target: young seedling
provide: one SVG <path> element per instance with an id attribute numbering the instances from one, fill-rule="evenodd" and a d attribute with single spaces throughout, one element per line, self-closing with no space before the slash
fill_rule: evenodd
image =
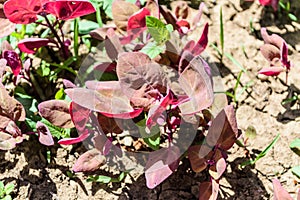
<path id="1" fill-rule="evenodd" d="M 14 184 L 10 183 L 4 186 L 4 184 L 1 180 L 0 183 L 0 199 L 3 200 L 12 200 L 11 193 L 14 189 L 15 185 L 14 187 Z"/>

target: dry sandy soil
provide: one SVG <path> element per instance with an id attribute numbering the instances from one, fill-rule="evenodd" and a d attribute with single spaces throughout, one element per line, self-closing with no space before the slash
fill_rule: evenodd
<path id="1" fill-rule="evenodd" d="M 223 10 L 225 37 L 225 52 L 230 53 L 248 70 L 248 74 L 243 74 L 241 82 L 244 85 L 253 80 L 253 83 L 239 99 L 236 105 L 239 128 L 244 132 L 249 125 L 254 126 L 257 132 L 257 137 L 248 142 L 248 148 L 250 155 L 255 155 L 261 151 L 280 133 L 280 138 L 273 149 L 253 166 L 248 166 L 242 169 L 238 165 L 247 159 L 245 149 L 235 145 L 229 152 L 228 167 L 220 182 L 221 188 L 219 199 L 272 199 L 272 178 L 278 178 L 290 194 L 295 198 L 295 191 L 300 187 L 299 180 L 291 172 L 291 166 L 300 165 L 300 158 L 289 149 L 289 143 L 300 135 L 300 114 L 299 105 L 282 107 L 281 102 L 288 97 L 289 93 L 300 89 L 300 58 L 299 54 L 300 48 L 300 24 L 288 21 L 286 17 L 281 17 L 274 13 L 271 8 L 264 9 L 256 2 L 252 3 L 235 0 L 219 0 L 214 2 L 211 0 L 206 2 L 206 7 L 202 22 L 208 21 L 210 25 L 209 36 L 209 43 L 219 43 L 219 11 L 221 5 Z M 72 178 L 67 177 L 67 171 L 71 170 L 75 161 L 85 150 L 83 146 L 78 145 L 67 147 L 56 146 L 50 149 L 53 157 L 51 164 L 47 164 L 46 157 L 46 148 L 33 139 L 24 142 L 16 148 L 8 152 L 0 151 L 0 179 L 6 183 L 11 182 L 16 185 L 13 195 L 14 199 L 64 199 L 196 199 L 198 195 L 198 185 L 203 175 L 192 172 L 188 162 L 184 162 L 175 173 L 159 186 L 152 190 L 146 187 L 144 175 L 132 174 L 120 183 L 100 184 L 86 182 L 86 174 L 78 174 Z M 289 45 L 290 58 L 294 64 L 289 77 L 289 87 L 284 84 L 285 80 L 284 75 L 277 78 L 258 76 L 257 73 L 260 69 L 268 64 L 258 50 L 263 43 L 259 31 L 261 27 L 267 27 L 268 31 L 281 35 Z M 209 46 L 205 54 L 209 56 L 208 61 L 219 68 L 225 90 L 232 88 L 241 69 L 224 56 L 223 65 L 218 58 L 215 50 Z M 115 175 L 119 172 L 104 167 L 96 173 L 107 175 Z M 300 16 L 300 1 L 293 1 L 292 5 L 297 7 L 295 15 Z M 254 32 L 250 30 L 250 18 L 253 22 Z"/>

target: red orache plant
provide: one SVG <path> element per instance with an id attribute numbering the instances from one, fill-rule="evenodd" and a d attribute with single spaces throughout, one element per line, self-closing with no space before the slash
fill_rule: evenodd
<path id="1" fill-rule="evenodd" d="M 264 6 L 272 6 L 275 12 L 276 10 L 277 12 L 279 1 L 279 0 L 259 0 L 259 3 Z M 246 0 L 249 1 L 255 1 L 253 0 Z"/>
<path id="2" fill-rule="evenodd" d="M 46 21 L 46 24 L 41 24 L 50 28 L 52 32 L 57 40 L 49 39 L 31 38 L 20 41 L 18 45 L 21 51 L 31 54 L 35 53 L 37 49 L 41 47 L 50 45 L 58 47 L 61 51 L 65 59 L 69 57 L 68 47 L 70 46 L 70 41 L 64 39 L 64 34 L 62 34 L 62 38 L 59 36 L 55 27 L 58 23 L 61 31 L 62 31 L 61 26 L 62 25 L 59 20 L 67 20 L 72 19 L 95 12 L 95 9 L 91 3 L 87 0 L 57 0 L 53 1 L 47 0 L 31 0 L 27 1 L 17 0 L 9 0 L 4 3 L 4 12 L 7 18 L 12 22 L 18 24 L 27 24 L 35 22 L 38 18 L 38 15 L 44 17 Z M 56 21 L 52 24 L 46 15 L 51 14 L 56 17 Z"/>
<path id="3" fill-rule="evenodd" d="M 290 61 L 288 59 L 288 49 L 287 44 L 284 39 L 279 36 L 276 34 L 268 35 L 266 28 L 261 28 L 261 33 L 265 43 L 260 49 L 263 56 L 269 61 L 270 65 L 270 67 L 263 68 L 263 69 L 258 72 L 262 74 L 269 76 L 276 76 L 280 74 L 282 72 L 286 72 L 286 79 L 288 78 L 288 74 L 292 65 Z"/>

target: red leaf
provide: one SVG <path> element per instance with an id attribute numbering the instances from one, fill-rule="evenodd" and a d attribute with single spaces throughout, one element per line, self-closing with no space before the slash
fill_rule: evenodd
<path id="1" fill-rule="evenodd" d="M 176 146 L 172 146 L 168 148 L 163 148 L 159 150 L 150 153 L 145 169 L 146 183 L 148 188 L 152 189 L 154 188 L 162 182 L 174 172 L 177 168 L 179 163 L 178 160 L 180 156 L 179 154 L 179 150 Z"/>
<path id="2" fill-rule="evenodd" d="M 63 128 L 73 128 L 74 126 L 73 122 L 72 124 L 71 116 L 69 112 L 69 103 L 63 100 L 49 100 L 39 104 L 38 107 L 40 115 L 46 119 L 54 125 Z"/>
<path id="3" fill-rule="evenodd" d="M 124 52 L 124 51 L 121 44 L 118 36 L 116 35 L 114 30 L 112 29 L 108 29 L 107 31 L 106 40 L 104 41 L 106 52 L 106 53 L 111 60 L 113 60 L 117 59 L 118 55 L 122 52 Z"/>
<path id="4" fill-rule="evenodd" d="M 96 11 L 92 4 L 87 0 L 55 0 L 57 1 L 48 2 L 44 5 L 45 11 L 57 17 L 58 19 L 67 20 L 86 15 L 90 14 Z"/>
<path id="5" fill-rule="evenodd" d="M 97 170 L 101 166 L 105 164 L 106 160 L 106 158 L 96 149 L 92 149 L 88 151 L 81 155 L 74 165 L 73 167 L 73 171 L 78 172 L 88 172 Z"/>
<path id="6" fill-rule="evenodd" d="M 208 30 L 209 26 L 207 22 L 205 25 L 201 36 L 197 43 L 195 45 L 192 51 L 193 55 L 195 55 L 196 56 L 201 54 L 205 49 L 208 43 Z"/>
<path id="7" fill-rule="evenodd" d="M 258 74 L 263 74 L 267 76 L 276 76 L 280 74 L 280 73 L 284 71 L 284 68 L 282 67 L 266 67 L 268 68 L 264 68 L 258 72 L 260 73 Z"/>
<path id="8" fill-rule="evenodd" d="M 291 67 L 290 61 L 288 61 L 288 50 L 286 42 L 283 42 L 283 44 L 281 48 L 281 54 L 280 52 L 281 56 L 281 61 L 283 65 L 288 69 L 286 70 L 290 70 L 290 65 Z"/>
<path id="9" fill-rule="evenodd" d="M 260 50 L 263 56 L 270 62 L 274 59 L 276 58 L 280 58 L 280 51 L 276 46 L 269 44 L 265 44 L 260 47 Z"/>
<path id="10" fill-rule="evenodd" d="M 199 112 L 204 109 L 209 107 L 213 102 L 214 97 L 213 90 L 212 81 L 210 77 L 207 73 L 205 68 L 207 64 L 200 56 L 196 56 L 190 63 L 186 68 L 181 74 L 179 78 L 179 83 L 185 93 L 189 96 L 190 100 L 178 106 L 183 114 L 193 114 Z"/>
<path id="11" fill-rule="evenodd" d="M 22 63 L 19 56 L 18 55 L 15 51 L 11 50 L 5 50 L 3 53 L 3 58 L 7 60 L 7 64 L 12 70 L 14 75 L 17 76 L 18 76 L 20 72 L 22 67 Z"/>
<path id="12" fill-rule="evenodd" d="M 59 144 L 64 145 L 69 145 L 81 142 L 87 138 L 88 138 L 90 134 L 87 131 L 81 134 L 76 138 L 65 138 L 58 141 Z"/>
<path id="13" fill-rule="evenodd" d="M 91 111 L 90 110 L 83 107 L 73 102 L 71 102 L 69 110 L 71 117 L 72 120 L 77 130 L 81 132 L 82 131 L 86 128 L 86 123 L 88 122 L 90 115 Z"/>
<path id="14" fill-rule="evenodd" d="M 127 32 L 133 29 L 137 29 L 144 28 L 146 25 L 146 16 L 148 16 L 150 15 L 150 11 L 146 8 L 144 8 L 142 9 L 136 13 L 135 13 L 128 19 Z"/>
<path id="15" fill-rule="evenodd" d="M 18 48 L 23 52 L 30 54 L 34 54 L 40 47 L 46 46 L 48 45 L 50 41 L 49 39 L 41 38 L 28 38 L 21 40 L 18 44 Z"/>
<path id="16" fill-rule="evenodd" d="M 213 146 L 218 145 L 220 149 L 225 150 L 227 150 L 232 147 L 232 146 L 235 142 L 239 136 L 235 114 L 234 109 L 232 105 L 228 105 L 220 112 L 212 122 L 212 123 L 208 131 L 208 133 L 206 139 L 208 145 Z"/>
<path id="17" fill-rule="evenodd" d="M 36 21 L 37 19 L 37 14 L 38 14 L 43 11 L 43 6 L 46 1 L 47 3 L 47 0 L 9 0 L 4 3 L 4 11 L 7 18 L 12 22 L 18 24 L 28 24 Z"/>
<path id="18" fill-rule="evenodd" d="M 54 141 L 52 136 L 47 126 L 41 122 L 39 120 L 36 125 L 36 127 L 39 137 L 39 142 L 47 146 L 51 146 L 54 145 Z"/>
<path id="19" fill-rule="evenodd" d="M 293 200 L 293 199 L 290 195 L 281 185 L 278 179 L 273 179 L 273 183 L 274 193 L 274 200 Z"/>

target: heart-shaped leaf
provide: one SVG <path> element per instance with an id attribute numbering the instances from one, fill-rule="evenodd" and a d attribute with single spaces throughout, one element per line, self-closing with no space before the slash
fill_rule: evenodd
<path id="1" fill-rule="evenodd" d="M 59 144 L 64 145 L 69 145 L 81 142 L 87 138 L 88 138 L 90 134 L 88 133 L 90 132 L 86 131 L 82 133 L 77 137 L 75 138 L 65 138 L 58 141 Z"/>
<path id="2" fill-rule="evenodd" d="M 80 156 L 76 162 L 73 167 L 73 171 L 78 172 L 88 172 L 97 170 L 101 166 L 105 164 L 106 160 L 106 158 L 96 149 L 91 149 Z"/>
<path id="3" fill-rule="evenodd" d="M 39 122 L 41 121 L 37 122 L 36 127 L 39 137 L 39 141 L 42 145 L 43 144 L 47 146 L 51 146 L 54 145 L 54 141 L 52 136 L 47 126 L 41 122 Z"/>
<path id="4" fill-rule="evenodd" d="M 39 112 L 42 117 L 46 119 L 54 125 L 63 128 L 73 128 L 74 126 L 73 122 L 72 124 L 71 116 L 69 112 L 69 103 L 63 100 L 50 100 L 43 102 L 38 105 Z"/>
<path id="5" fill-rule="evenodd" d="M 202 171 L 208 166 L 207 161 L 208 160 L 213 156 L 213 153 L 212 148 L 206 145 L 193 145 L 195 146 L 191 146 L 188 150 L 188 157 L 191 164 L 192 168 L 194 172 L 200 172 Z"/>
<path id="6" fill-rule="evenodd" d="M 146 8 L 142 8 L 142 9 L 135 13 L 131 16 L 129 17 L 128 22 L 127 28 L 127 32 L 131 33 L 130 30 L 134 29 L 138 29 L 146 27 L 146 16 L 148 16 L 150 15 L 150 11 Z"/>

